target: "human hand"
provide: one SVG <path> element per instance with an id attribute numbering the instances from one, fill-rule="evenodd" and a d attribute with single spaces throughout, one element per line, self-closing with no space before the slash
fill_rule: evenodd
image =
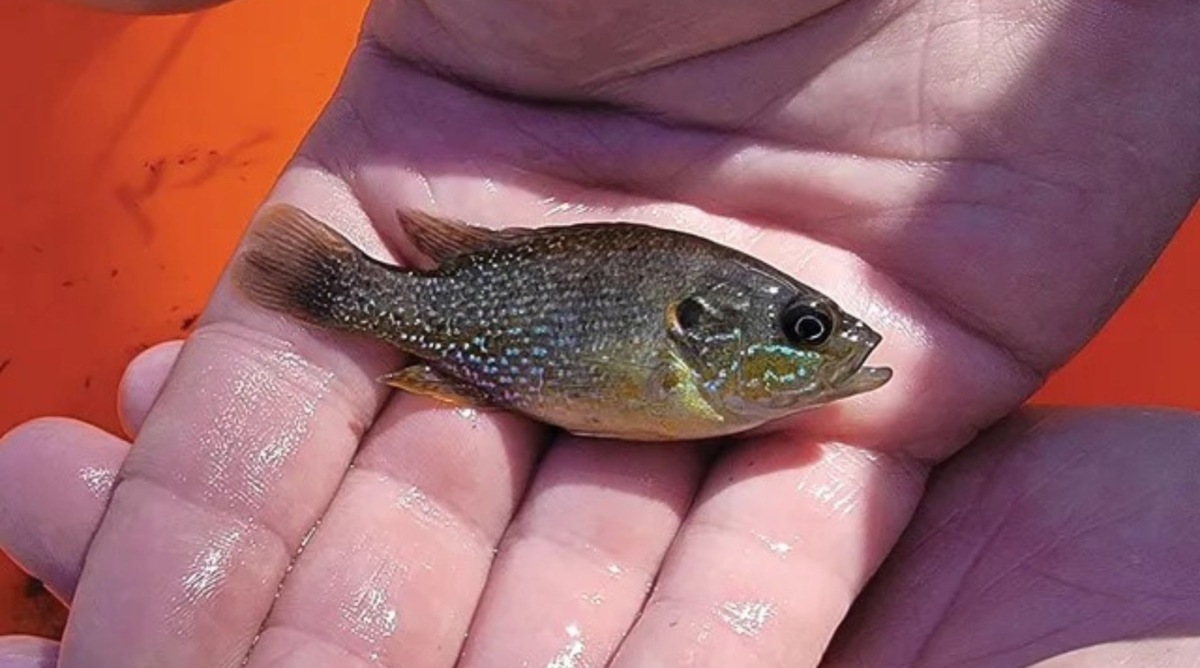
<path id="1" fill-rule="evenodd" d="M 1192 566 L 1200 557 L 1200 544 L 1189 529 L 1196 524 L 1199 422 L 1194 415 L 1164 411 L 1043 410 L 1016 414 L 939 468 L 904 537 L 843 623 L 822 667 L 843 668 L 945 665 L 1006 668 L 1014 666 L 1188 666 L 1193 659 L 1200 585 Z M 0 529 L 8 548 L 68 601 L 88 545 L 128 445 L 81 423 L 47 423 L 45 433 L 30 427 L 0 450 L 1 506 Z M 124 379 L 120 405 L 125 424 L 136 434 L 177 355 L 180 343 L 168 343 L 146 352 L 132 363 Z M 0 638 L 0 666 L 7 668 L 49 668 L 55 665 L 57 645 L 44 639 Z M 60 492 L 49 498 L 39 492 L 51 486 Z"/>
<path id="2" fill-rule="evenodd" d="M 1180 668 L 1194 664 L 1200 628 L 1200 572 L 1194 567 L 1200 557 L 1200 540 L 1191 529 L 1200 517 L 1200 489 L 1194 484 L 1200 469 L 1200 421 L 1193 412 L 1128 409 L 1058 410 L 1022 411 L 939 467 L 907 532 L 856 604 L 823 662 L 823 668 L 887 668 L 903 666 L 953 666 L 965 668 L 1113 668 L 1134 666 Z"/>
<path id="3" fill-rule="evenodd" d="M 656 3 L 554 16 L 543 4 L 495 2 L 476 7 L 378 2 L 340 91 L 270 198 L 307 208 L 381 255 L 399 242 L 388 212 L 406 205 L 488 223 L 630 218 L 697 231 L 744 249 L 825 291 L 885 335 L 875 360 L 897 371 L 881 391 L 799 417 L 780 430 L 748 436 L 711 459 L 703 449 L 563 440 L 544 448 L 545 430 L 511 415 L 483 414 L 468 420 L 413 396 L 388 399 L 372 379 L 398 364 L 392 352 L 374 344 L 311 331 L 252 308 L 222 284 L 142 431 L 92 546 L 67 633 L 63 665 L 208 665 L 239 662 L 263 628 L 249 663 L 349 655 L 419 665 L 497 665 L 570 661 L 617 665 L 742 664 L 752 660 L 814 665 L 846 610 L 903 528 L 920 496 L 925 462 L 944 458 L 1015 406 L 1092 334 L 1146 269 L 1194 198 L 1199 139 L 1190 119 L 1200 84 L 1190 68 L 1198 10 L 1181 1 L 1140 9 L 1069 1 L 1035 7 L 995 0 L 968 8 L 860 2 L 821 6 L 679 7 Z M 496 98 L 407 65 L 398 56 L 508 94 Z M 318 517 L 321 526 L 289 572 L 289 561 Z M 566 106 L 533 103 L 530 95 L 583 102 Z"/>

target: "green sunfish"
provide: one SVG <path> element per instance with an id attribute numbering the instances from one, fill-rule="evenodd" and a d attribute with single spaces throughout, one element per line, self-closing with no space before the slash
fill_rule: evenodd
<path id="1" fill-rule="evenodd" d="M 396 212 L 411 243 L 437 266 L 429 270 L 403 269 L 371 258 L 325 224 L 293 206 L 275 205 L 260 214 L 233 269 L 234 282 L 252 302 L 325 328 L 358 333 L 386 341 L 416 358 L 413 364 L 381 379 L 392 386 L 452 403 L 514 411 L 580 435 L 651 441 L 702 439 L 738 433 L 809 407 L 877 389 L 891 378 L 891 368 L 863 366 L 881 336 L 816 290 L 749 256 L 697 236 L 633 223 L 589 223 L 533 229 L 491 230 L 411 211 Z"/>

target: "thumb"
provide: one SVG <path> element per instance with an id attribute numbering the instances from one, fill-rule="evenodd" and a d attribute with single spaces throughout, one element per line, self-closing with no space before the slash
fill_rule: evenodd
<path id="1" fill-rule="evenodd" d="M 2 636 L 0 640 L 0 668 L 54 668 L 57 662 L 58 652 L 58 643 L 47 639 L 29 636 Z"/>

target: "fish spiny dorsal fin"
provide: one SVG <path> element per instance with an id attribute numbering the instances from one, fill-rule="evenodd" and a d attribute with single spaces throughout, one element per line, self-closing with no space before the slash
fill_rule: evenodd
<path id="1" fill-rule="evenodd" d="M 426 213 L 413 210 L 396 210 L 397 217 L 403 229 L 417 250 L 439 264 L 460 255 L 485 249 L 503 247 L 521 241 L 534 231 L 527 228 L 508 228 L 501 230 L 493 230 L 468 224 L 458 220 L 439 217 Z"/>

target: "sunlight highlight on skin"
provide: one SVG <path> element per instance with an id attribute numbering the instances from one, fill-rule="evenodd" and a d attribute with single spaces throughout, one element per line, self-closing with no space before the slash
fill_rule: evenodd
<path id="1" fill-rule="evenodd" d="M 760 634 L 767 623 L 774 616 L 774 607 L 768 602 L 754 601 L 756 602 L 727 602 L 717 607 L 716 614 L 738 635 L 754 637 Z"/>
<path id="2" fill-rule="evenodd" d="M 235 494 L 255 508 L 261 507 L 272 482 L 280 477 L 282 468 L 306 439 L 318 407 L 329 391 L 334 376 L 331 372 L 315 367 L 291 350 L 283 349 L 265 356 L 259 364 L 239 366 L 230 381 L 206 382 L 207 372 L 202 372 L 196 385 L 200 394 L 220 393 L 225 399 L 221 411 L 207 428 L 195 438 L 211 460 L 203 487 L 206 497 L 213 498 Z M 305 387 L 305 392 L 296 392 L 289 385 Z"/>
<path id="3" fill-rule="evenodd" d="M 389 598 L 389 591 L 396 576 L 404 577 L 407 573 L 407 569 L 396 562 L 386 562 L 372 572 L 367 581 L 361 584 L 339 608 L 347 630 L 352 634 L 362 640 L 371 648 L 369 657 L 371 661 L 379 661 L 382 656 L 380 646 L 397 631 L 399 612 Z"/>
<path id="4" fill-rule="evenodd" d="M 869 479 L 862 469 L 874 468 L 879 456 L 866 450 L 838 444 L 830 444 L 823 447 L 823 455 L 818 464 L 806 470 L 796 487 L 797 491 L 816 500 L 824 507 L 839 515 L 846 516 L 853 514 L 863 501 L 863 481 Z"/>
<path id="5" fill-rule="evenodd" d="M 194 633 L 193 623 L 196 613 L 201 609 L 198 604 L 215 598 L 229 577 L 230 571 L 237 567 L 235 552 L 247 549 L 248 533 L 241 527 L 212 535 L 203 549 L 195 555 L 191 563 L 180 579 L 181 587 L 170 607 L 169 620 L 178 636 L 187 637 Z"/>
<path id="6" fill-rule="evenodd" d="M 415 486 L 410 486 L 399 495 L 396 501 L 397 506 L 411 512 L 425 524 L 443 527 L 451 526 L 451 520 L 431 501 L 425 493 Z"/>
<path id="7" fill-rule="evenodd" d="M 546 668 L 581 668 L 585 665 L 583 655 L 586 648 L 584 636 L 577 624 L 571 623 L 566 628 L 568 639 L 564 647 L 550 662 L 546 664 Z"/>
<path id="8" fill-rule="evenodd" d="M 222 582 L 226 579 L 232 560 L 232 552 L 244 538 L 244 534 L 239 530 L 234 530 L 215 537 L 211 544 L 197 555 L 191 566 L 182 578 L 184 603 L 189 606 L 200 600 L 210 598 Z"/>

